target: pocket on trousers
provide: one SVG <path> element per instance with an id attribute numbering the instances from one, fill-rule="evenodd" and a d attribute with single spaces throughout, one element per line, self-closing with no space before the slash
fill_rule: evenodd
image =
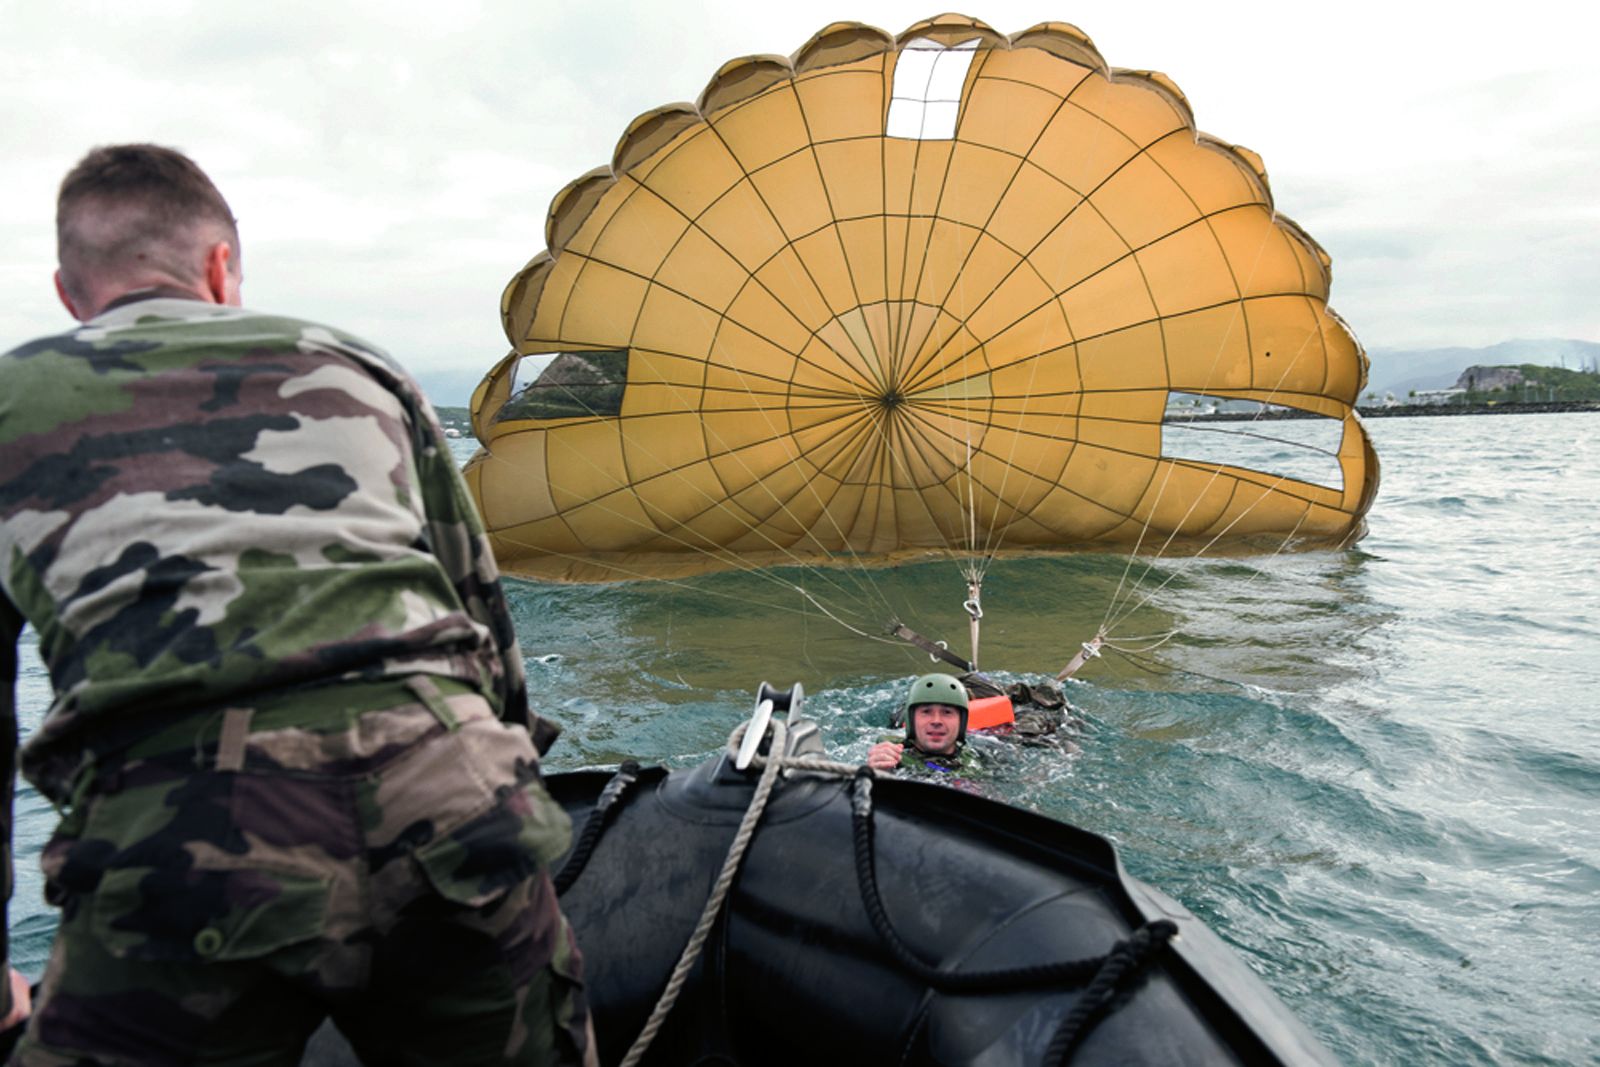
<path id="1" fill-rule="evenodd" d="M 537 873 L 550 859 L 564 851 L 570 838 L 570 821 L 536 779 L 510 789 L 504 801 L 417 850 L 414 856 L 434 889 L 446 899 L 471 907 L 482 907 Z"/>
<path id="2" fill-rule="evenodd" d="M 331 880 L 264 869 L 200 870 L 184 871 L 139 867 L 106 870 L 91 898 L 90 926 L 102 946 L 115 957 L 147 961 L 235 961 L 261 958 L 277 950 L 318 937 L 326 926 Z"/>

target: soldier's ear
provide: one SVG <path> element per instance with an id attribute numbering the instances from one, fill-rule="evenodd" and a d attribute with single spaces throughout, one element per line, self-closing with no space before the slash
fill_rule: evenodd
<path id="1" fill-rule="evenodd" d="M 234 268 L 232 247 L 228 241 L 219 241 L 211 246 L 206 253 L 204 269 L 207 294 L 214 303 L 235 306 L 240 305 L 240 273 Z"/>
<path id="2" fill-rule="evenodd" d="M 87 321 L 86 317 L 80 314 L 77 305 L 69 294 L 62 280 L 61 273 L 59 269 L 53 273 L 53 281 L 59 300 L 73 318 L 81 322 Z"/>

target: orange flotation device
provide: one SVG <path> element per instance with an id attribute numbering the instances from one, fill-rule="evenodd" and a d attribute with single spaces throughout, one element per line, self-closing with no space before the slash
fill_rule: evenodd
<path id="1" fill-rule="evenodd" d="M 1002 694 L 995 696 L 969 699 L 967 729 L 983 729 L 1012 724 L 1016 720 L 1013 705 L 1009 696 Z"/>

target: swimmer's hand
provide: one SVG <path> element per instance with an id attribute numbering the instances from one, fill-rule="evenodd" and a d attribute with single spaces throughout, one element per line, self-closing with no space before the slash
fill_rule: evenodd
<path id="1" fill-rule="evenodd" d="M 896 742 L 885 741 L 874 745 L 868 755 L 867 764 L 871 769 L 879 771 L 893 771 L 899 766 L 904 746 Z"/>
<path id="2" fill-rule="evenodd" d="M 31 995 L 29 981 L 13 968 L 9 974 L 9 980 L 12 1006 L 10 1012 L 0 1023 L 0 1030 L 7 1030 L 26 1020 L 31 1012 Z"/>

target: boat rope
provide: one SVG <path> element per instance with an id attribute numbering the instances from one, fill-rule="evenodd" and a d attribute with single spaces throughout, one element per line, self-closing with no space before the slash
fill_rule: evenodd
<path id="1" fill-rule="evenodd" d="M 1165 947 L 1176 932 L 1176 925 L 1169 920 L 1158 920 L 1142 926 L 1112 948 L 1082 994 L 1063 1019 L 1043 1057 L 1043 1063 L 1052 1067 L 1066 1063 L 1076 1046 L 1105 1012 L 1118 992 L 1118 986 L 1125 978 L 1140 973 Z"/>
<path id="2" fill-rule="evenodd" d="M 656 1036 L 679 996 L 690 972 L 698 960 L 724 902 L 775 784 L 784 761 L 780 759 L 767 759 L 749 806 L 739 826 L 700 918 L 675 967 L 654 1010 L 619 1067 L 634 1067 L 642 1058 Z M 775 721 L 771 723 L 773 751 L 781 751 L 786 731 L 784 724 Z M 744 729 L 744 723 L 736 731 L 729 744 L 736 747 Z"/>
<path id="3" fill-rule="evenodd" d="M 553 880 L 557 896 L 563 895 L 585 868 L 606 825 L 617 804 L 638 780 L 641 767 L 635 760 L 624 761 L 603 789 L 585 822 L 584 827 L 566 862 Z"/>
<path id="4" fill-rule="evenodd" d="M 858 773 L 851 798 L 857 878 L 872 926 L 897 961 L 924 983 L 940 991 L 958 992 L 999 990 L 1055 983 L 1088 984 L 1061 1022 L 1042 1061 L 1052 1067 L 1066 1063 L 1073 1050 L 1105 1013 L 1124 981 L 1143 972 L 1178 932 L 1176 924 L 1166 918 L 1145 923 L 1102 956 L 1017 968 L 962 972 L 944 971 L 926 964 L 894 931 L 879 893 L 874 867 L 871 773 Z"/>
<path id="5" fill-rule="evenodd" d="M 856 870 L 863 901 L 875 931 L 897 961 L 921 981 L 944 992 L 990 991 L 1061 982 L 1076 984 L 1090 982 L 1101 973 L 1107 962 L 1132 943 L 1135 937 L 1118 943 L 1105 955 L 1017 968 L 962 972 L 944 971 L 926 964 L 895 932 L 882 902 L 874 868 L 874 837 L 871 795 L 872 773 L 857 772 L 852 794 L 852 816 Z M 1145 931 L 1165 942 L 1178 931 L 1169 920 L 1157 920 L 1140 927 L 1135 936 Z"/>
<path id="6" fill-rule="evenodd" d="M 561 870 L 553 879 L 558 896 L 564 894 L 582 873 L 619 803 L 640 779 L 640 765 L 632 760 L 624 762 L 602 791 L 586 819 L 578 840 Z M 767 757 L 755 755 L 750 762 L 759 771 L 775 760 L 780 771 L 799 770 L 847 778 L 854 776 L 863 765 L 828 760 L 812 757 Z M 741 735 L 736 731 L 734 745 Z"/>

